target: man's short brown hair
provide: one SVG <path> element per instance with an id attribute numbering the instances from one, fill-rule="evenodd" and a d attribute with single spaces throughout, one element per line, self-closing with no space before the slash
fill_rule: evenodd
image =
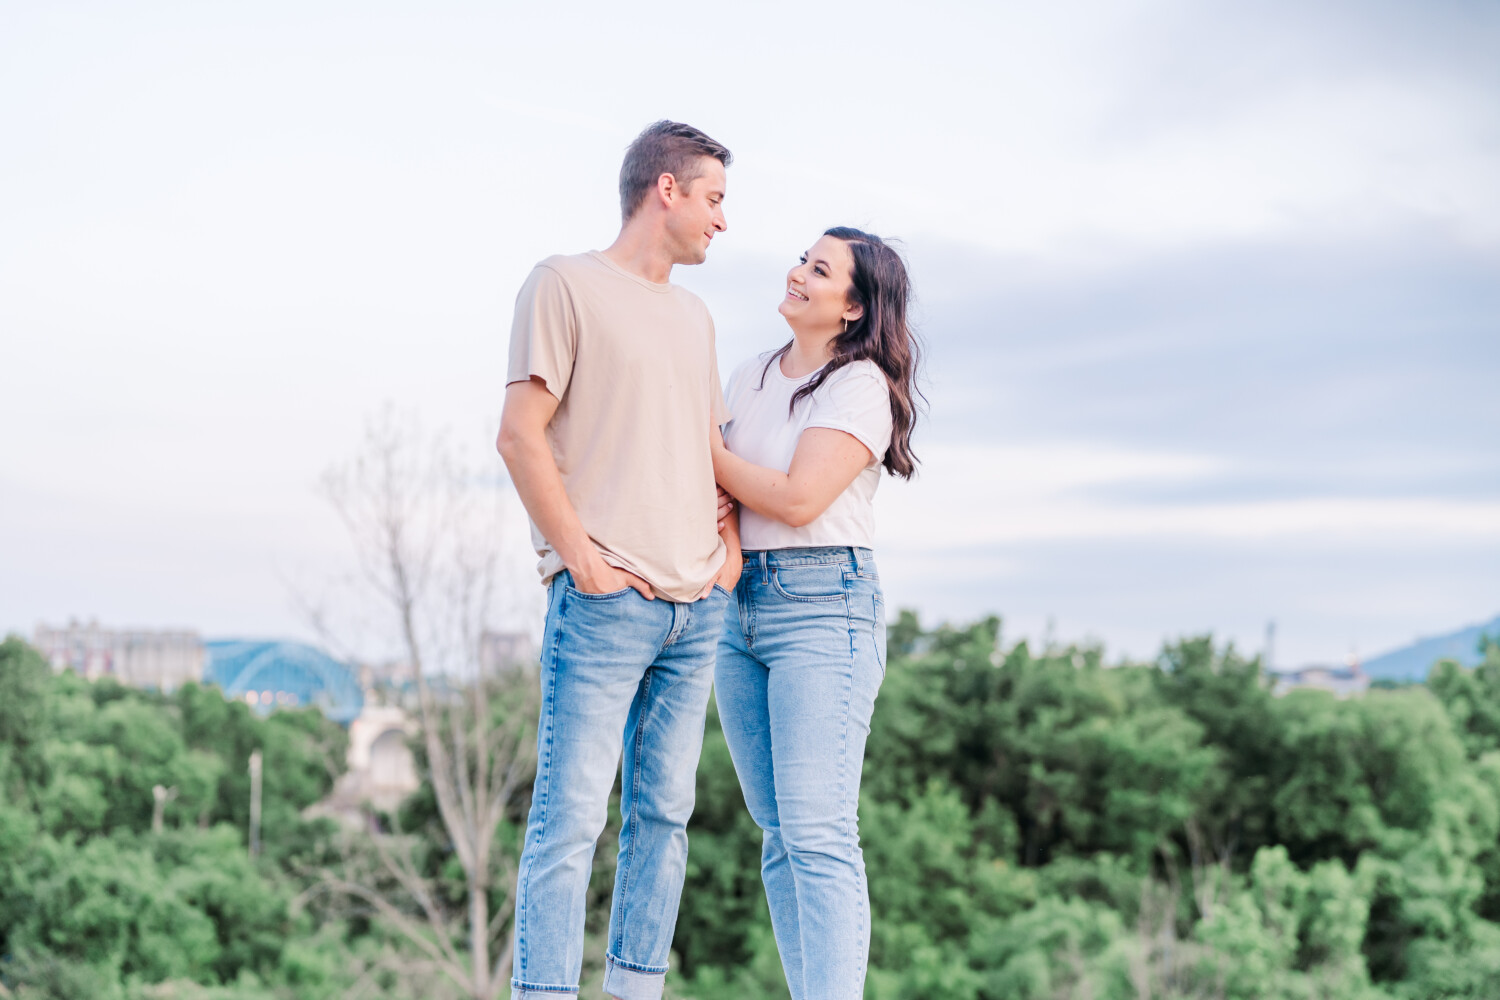
<path id="1" fill-rule="evenodd" d="M 686 186 L 701 175 L 700 160 L 704 157 L 713 157 L 727 167 L 732 163 L 732 155 L 726 147 L 692 126 L 662 119 L 647 127 L 628 147 L 621 169 L 619 185 L 623 218 L 628 221 L 664 173 L 671 173 L 679 184 Z"/>

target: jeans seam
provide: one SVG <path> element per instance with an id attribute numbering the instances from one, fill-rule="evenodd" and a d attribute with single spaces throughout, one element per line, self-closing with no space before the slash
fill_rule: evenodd
<path id="1" fill-rule="evenodd" d="M 611 951 L 606 954 L 606 961 L 615 966 L 633 972 L 646 975 L 659 975 L 664 976 L 670 969 L 666 967 L 643 966 L 637 963 L 626 962 Z"/>
<path id="2" fill-rule="evenodd" d="M 863 939 L 866 916 L 864 912 L 864 873 L 858 859 L 858 836 L 851 823 L 857 823 L 858 797 L 850 804 L 850 763 L 848 757 L 848 736 L 852 711 L 852 693 L 856 672 L 858 668 L 857 627 L 850 601 L 846 601 L 846 623 L 850 639 L 850 657 L 843 695 L 839 753 L 840 757 L 840 794 L 842 802 L 842 831 L 846 855 L 855 864 L 858 915 L 857 932 L 860 942 L 859 963 L 862 968 L 866 960 Z"/>
<path id="3" fill-rule="evenodd" d="M 753 582 L 748 584 L 742 580 L 736 595 L 741 624 L 741 631 L 745 641 L 747 652 L 754 649 L 756 637 L 756 606 L 753 595 Z"/>
<path id="4" fill-rule="evenodd" d="M 783 566 L 846 565 L 853 566 L 859 562 L 859 558 L 851 549 L 858 549 L 870 554 L 863 557 L 867 565 L 873 563 L 873 551 L 865 546 L 816 546 L 811 548 L 803 547 L 791 547 L 745 550 L 745 555 L 755 555 L 755 562 L 759 562 L 763 553 L 775 564 Z"/>
<path id="5" fill-rule="evenodd" d="M 555 709 L 560 642 L 565 620 L 566 587 L 563 593 L 558 595 L 557 620 L 551 644 L 551 680 L 548 687 L 546 703 L 548 725 L 546 731 L 545 758 L 539 753 L 538 774 L 546 774 L 545 785 L 541 790 L 541 805 L 534 848 L 539 848 L 545 836 L 550 795 L 551 773 L 551 758 L 553 754 L 555 727 L 553 721 Z M 518 888 L 518 905 L 516 917 L 517 960 L 524 969 L 527 961 L 526 928 L 525 918 L 533 866 L 527 865 L 524 885 Z"/>
<path id="6" fill-rule="evenodd" d="M 625 933 L 626 913 L 625 906 L 635 853 L 638 843 L 638 816 L 640 800 L 641 755 L 644 743 L 651 702 L 650 696 L 653 668 L 648 667 L 642 681 L 642 711 L 636 727 L 634 763 L 631 779 L 631 815 L 624 820 L 629 824 L 630 844 L 623 861 L 624 870 L 620 877 L 618 892 L 619 919 L 617 923 L 617 938 L 612 943 L 612 949 L 621 950 Z"/>
<path id="7" fill-rule="evenodd" d="M 566 995 L 576 995 L 578 991 L 578 986 L 567 986 L 530 983 L 513 977 L 510 984 L 513 989 L 531 992 L 538 992 L 555 993 L 561 996 Z"/>
<path id="8" fill-rule="evenodd" d="M 858 655 L 857 628 L 851 600 L 846 590 L 845 597 L 846 627 L 850 642 L 850 682 L 852 688 L 852 679 Z"/>
<path id="9" fill-rule="evenodd" d="M 847 743 L 850 716 L 852 711 L 852 692 L 855 670 L 857 666 L 857 651 L 855 645 L 855 633 L 853 615 L 846 600 L 846 625 L 850 638 L 850 650 L 849 669 L 846 675 L 842 698 L 842 716 L 840 730 L 839 757 L 840 797 L 847 802 L 848 796 L 848 764 Z M 847 847 L 849 831 L 846 818 L 843 831 Z"/>

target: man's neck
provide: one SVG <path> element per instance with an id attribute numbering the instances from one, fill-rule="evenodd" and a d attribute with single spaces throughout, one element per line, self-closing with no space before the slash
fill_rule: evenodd
<path id="1" fill-rule="evenodd" d="M 631 220 L 625 224 L 614 242 L 602 252 L 609 260 L 623 269 L 653 283 L 665 283 L 669 281 L 675 261 L 667 249 L 661 233 L 654 227 Z"/>

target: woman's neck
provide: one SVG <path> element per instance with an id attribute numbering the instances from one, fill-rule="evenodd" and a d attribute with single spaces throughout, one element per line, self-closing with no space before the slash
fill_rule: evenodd
<path id="1" fill-rule="evenodd" d="M 832 357 L 831 344 L 838 331 L 823 333 L 806 333 L 793 329 L 794 338 L 790 349 L 780 360 L 781 371 L 786 377 L 796 379 L 809 375 L 825 365 Z"/>

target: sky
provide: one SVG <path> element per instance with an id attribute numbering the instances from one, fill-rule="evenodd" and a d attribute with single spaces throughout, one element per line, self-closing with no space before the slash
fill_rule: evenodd
<path id="1" fill-rule="evenodd" d="M 886 480 L 877 501 L 877 553 L 889 606 L 916 608 L 927 624 L 1000 614 L 1006 641 L 1102 642 L 1109 660 L 1152 657 L 1164 641 L 1207 632 L 1254 653 L 1275 621 L 1277 666 L 1345 661 L 1494 616 L 1500 609 L 1500 50 L 1500 7 L 1486 3 L 774 3 L 653 9 L 626 4 L 268 3 L 8 4 L 0 14 L 0 631 L 89 617 L 114 626 L 194 628 L 207 636 L 309 636 L 297 593 L 349 564 L 348 546 L 317 485 L 322 471 L 355 453 L 364 423 L 387 405 L 449 438 L 476 470 L 502 471 L 494 448 L 513 295 L 537 259 L 608 245 L 618 228 L 617 173 L 622 150 L 645 123 L 665 117 L 694 123 L 732 148 L 727 220 L 706 264 L 674 273 L 713 310 L 724 368 L 789 336 L 776 310 L 786 270 L 825 227 L 851 224 L 901 239 L 913 279 L 930 408 L 914 439 L 923 470 L 912 484 Z M 511 511 L 510 620 L 540 624 L 519 507 Z"/>

